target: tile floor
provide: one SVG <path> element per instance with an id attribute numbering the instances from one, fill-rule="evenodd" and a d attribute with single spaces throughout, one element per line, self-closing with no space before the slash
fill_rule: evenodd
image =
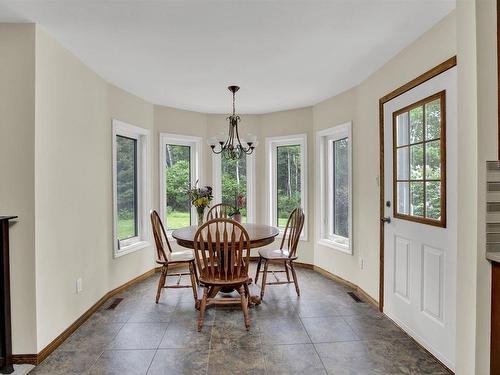
<path id="1" fill-rule="evenodd" d="M 367 303 L 355 303 L 347 293 L 350 289 L 309 270 L 298 268 L 298 274 L 302 295 L 297 299 L 293 285 L 268 286 L 263 303 L 250 310 L 252 326 L 249 332 L 245 331 L 241 310 L 237 307 L 210 308 L 201 334 L 196 331 L 197 312 L 193 306 L 191 289 L 166 290 L 157 306 L 154 302 L 158 274 L 115 296 L 125 298 L 115 310 L 108 310 L 109 301 L 30 374 L 151 374 L 336 374 L 448 374 L 446 370 L 389 320 Z M 252 286 L 252 294 L 258 294 L 260 288 Z"/>

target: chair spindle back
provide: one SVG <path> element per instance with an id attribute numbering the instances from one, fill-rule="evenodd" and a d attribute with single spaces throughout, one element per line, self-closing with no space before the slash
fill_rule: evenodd
<path id="1" fill-rule="evenodd" d="M 157 254 L 157 260 L 161 262 L 169 262 L 164 248 L 164 244 L 166 242 L 169 253 L 173 253 L 169 242 L 162 222 L 156 210 L 150 210 L 150 216 L 154 238 L 156 246 Z"/>
<path id="2" fill-rule="evenodd" d="M 240 224 L 232 220 L 219 218 L 211 220 L 203 224 L 197 231 L 194 238 L 194 251 L 198 269 L 200 270 L 201 278 L 214 279 L 225 281 L 229 284 L 234 280 L 240 279 L 248 275 L 250 256 L 250 243 L 249 236 L 245 228 Z"/>
<path id="3" fill-rule="evenodd" d="M 293 210 L 290 214 L 287 222 L 283 236 L 280 247 L 281 250 L 283 250 L 285 245 L 289 253 L 289 257 L 294 257 L 296 254 L 298 244 L 300 237 L 304 224 L 305 216 L 302 208 L 298 207 Z"/>
<path id="4" fill-rule="evenodd" d="M 219 218 L 222 218 L 227 219 L 232 211 L 233 213 L 235 208 L 231 205 L 226 203 L 215 204 L 208 212 L 207 215 L 207 221 Z"/>

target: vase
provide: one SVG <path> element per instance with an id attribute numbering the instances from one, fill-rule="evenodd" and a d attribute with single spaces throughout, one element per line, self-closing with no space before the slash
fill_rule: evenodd
<path id="1" fill-rule="evenodd" d="M 237 222 L 240 223 L 241 223 L 241 214 L 233 214 L 232 219 Z"/>
<path id="2" fill-rule="evenodd" d="M 205 208 L 203 207 L 197 207 L 196 210 L 197 210 L 198 220 L 198 226 L 201 226 L 204 222 L 204 214 Z"/>

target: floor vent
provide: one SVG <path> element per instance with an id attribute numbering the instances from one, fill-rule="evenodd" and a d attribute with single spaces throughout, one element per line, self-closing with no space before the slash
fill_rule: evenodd
<path id="1" fill-rule="evenodd" d="M 123 301 L 123 298 L 115 298 L 112 303 L 111 303 L 107 309 L 109 310 L 114 309 Z"/>
<path id="2" fill-rule="evenodd" d="M 347 292 L 347 293 L 355 302 L 360 303 L 364 303 L 364 301 L 359 298 L 354 292 Z"/>

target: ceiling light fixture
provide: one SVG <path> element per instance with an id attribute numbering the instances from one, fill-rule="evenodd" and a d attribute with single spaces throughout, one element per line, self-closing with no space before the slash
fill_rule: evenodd
<path id="1" fill-rule="evenodd" d="M 233 98 L 233 113 L 225 119 L 229 121 L 229 133 L 227 139 L 223 136 L 212 137 L 207 141 L 212 150 L 216 154 L 220 154 L 227 159 L 239 159 L 244 155 L 248 155 L 252 154 L 256 146 L 256 137 L 249 134 L 245 140 L 240 139 L 238 128 L 238 124 L 241 120 L 240 116 L 235 114 L 235 93 L 241 88 L 238 86 L 229 86 L 228 89 L 232 92 Z M 217 149 L 217 143 L 219 147 Z"/>

